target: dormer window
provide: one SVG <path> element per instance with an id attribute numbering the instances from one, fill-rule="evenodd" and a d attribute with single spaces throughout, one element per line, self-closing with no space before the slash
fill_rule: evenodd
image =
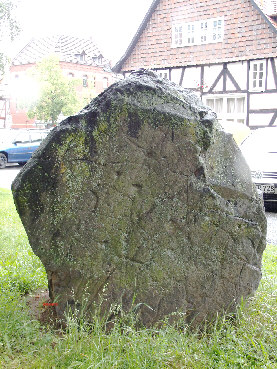
<path id="1" fill-rule="evenodd" d="M 76 54 L 75 55 L 75 56 L 77 60 L 77 61 L 81 62 L 85 62 L 86 58 L 86 54 L 84 50 L 82 53 Z"/>

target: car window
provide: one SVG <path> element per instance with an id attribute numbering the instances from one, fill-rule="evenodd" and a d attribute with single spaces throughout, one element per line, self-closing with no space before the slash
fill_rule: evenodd
<path id="1" fill-rule="evenodd" d="M 15 136 L 14 142 L 21 143 L 29 143 L 30 141 L 30 137 L 29 132 L 21 132 Z"/>
<path id="2" fill-rule="evenodd" d="M 46 138 L 49 133 L 49 131 L 45 131 L 47 132 L 42 132 L 41 135 L 42 135 L 42 139 Z"/>
<path id="3" fill-rule="evenodd" d="M 47 135 L 49 132 L 42 131 L 40 132 L 31 132 L 31 138 L 32 142 L 39 142 L 43 140 Z"/>
<path id="4" fill-rule="evenodd" d="M 42 134 L 39 132 L 32 132 L 31 135 L 31 141 L 34 142 L 38 142 L 42 141 Z"/>
<path id="5" fill-rule="evenodd" d="M 5 143 L 14 141 L 14 133 L 12 131 L 3 129 L 0 129 L 0 143 L 5 144 Z"/>

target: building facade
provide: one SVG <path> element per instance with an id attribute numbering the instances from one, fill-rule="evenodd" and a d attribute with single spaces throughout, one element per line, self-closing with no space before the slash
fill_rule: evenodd
<path id="1" fill-rule="evenodd" d="M 266 14 L 257 3 L 252 0 L 192 0 L 188 1 L 180 0 L 154 0 L 141 25 L 126 52 L 113 69 L 115 72 L 119 72 L 126 76 L 134 70 L 141 68 L 149 68 L 157 71 L 160 76 L 168 79 L 186 88 L 194 90 L 201 98 L 209 106 L 216 112 L 219 120 L 223 123 L 241 123 L 253 128 L 277 125 L 277 30 L 276 13 Z M 267 2 L 267 7 L 276 12 L 275 7 L 269 7 Z"/>
<path id="2" fill-rule="evenodd" d="M 38 39 L 32 39 L 18 54 L 13 60 L 10 68 L 9 79 L 9 110 L 11 117 L 11 128 L 33 128 L 43 126 L 43 122 L 28 118 L 26 108 L 22 102 L 27 100 L 33 101 L 38 93 L 36 84 L 30 75 L 30 70 L 35 67 L 38 62 L 51 55 L 57 55 L 60 61 L 59 63 L 63 73 L 68 79 L 75 79 L 77 96 L 85 101 L 93 98 L 115 81 L 116 76 L 111 70 L 109 61 L 105 59 L 92 40 L 66 36 L 55 36 Z"/>

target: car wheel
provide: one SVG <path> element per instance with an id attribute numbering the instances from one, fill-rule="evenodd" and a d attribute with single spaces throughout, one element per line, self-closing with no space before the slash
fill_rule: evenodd
<path id="1" fill-rule="evenodd" d="M 6 167 L 7 161 L 7 157 L 2 153 L 0 153 L 0 169 L 4 169 Z"/>

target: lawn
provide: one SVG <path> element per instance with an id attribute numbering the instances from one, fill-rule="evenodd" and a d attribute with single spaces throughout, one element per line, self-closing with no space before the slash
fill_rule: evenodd
<path id="1" fill-rule="evenodd" d="M 263 257 L 263 277 L 256 295 L 247 303 L 242 302 L 235 320 L 227 317 L 222 317 L 201 332 L 193 332 L 180 321 L 180 327 L 173 327 L 165 322 L 161 329 L 135 329 L 133 316 L 126 316 L 117 321 L 109 332 L 105 329 L 105 322 L 98 317 L 90 324 L 83 322 L 78 325 L 74 316 L 67 316 L 68 323 L 67 329 L 63 331 L 45 324 L 43 325 L 31 316 L 27 305 L 23 296 L 27 293 L 47 286 L 46 273 L 40 261 L 33 253 L 29 245 L 27 237 L 14 207 L 11 191 L 0 189 L 0 251 L 1 255 L 0 266 L 0 368 L 100 368 L 104 369 L 117 368 L 159 369 L 164 368 L 187 369 L 202 368 L 277 368 L 277 246 L 268 245 Z"/>

